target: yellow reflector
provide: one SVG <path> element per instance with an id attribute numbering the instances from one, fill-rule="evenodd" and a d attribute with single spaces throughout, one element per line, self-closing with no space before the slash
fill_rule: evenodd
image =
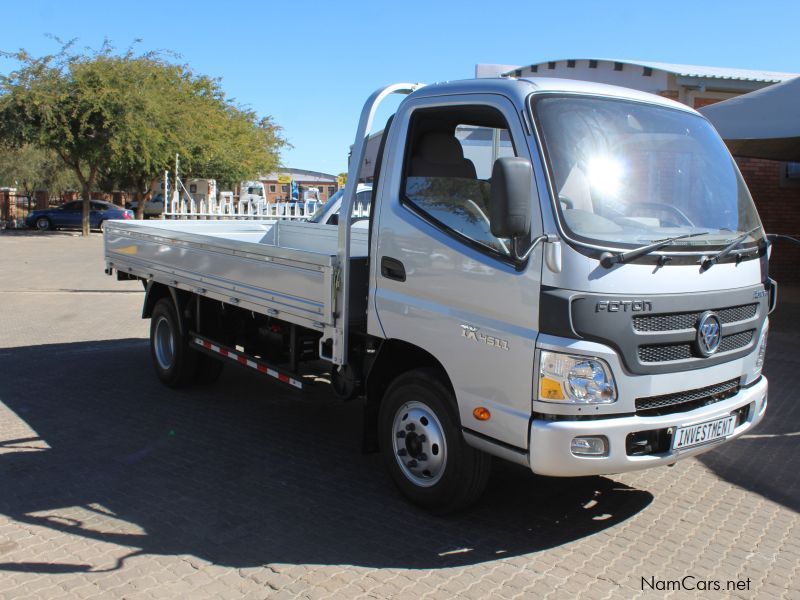
<path id="1" fill-rule="evenodd" d="M 544 377 L 540 379 L 540 398 L 558 400 L 563 400 L 564 398 L 563 392 L 560 383 L 552 379 Z"/>
<path id="2" fill-rule="evenodd" d="M 491 415 L 489 410 L 483 407 L 476 407 L 473 411 L 473 415 L 476 419 L 481 421 L 485 421 L 490 419 Z"/>

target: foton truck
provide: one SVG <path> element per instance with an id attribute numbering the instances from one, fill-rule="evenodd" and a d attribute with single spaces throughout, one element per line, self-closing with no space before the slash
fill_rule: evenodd
<path id="1" fill-rule="evenodd" d="M 364 447 L 380 450 L 394 482 L 410 501 L 442 513 L 474 502 L 486 484 L 492 456 L 523 464 L 535 473 L 556 476 L 610 474 L 670 464 L 741 436 L 760 422 L 767 407 L 767 380 L 762 376 L 768 321 L 777 290 L 768 276 L 768 243 L 750 196 L 735 163 L 711 125 L 693 109 L 658 96 L 592 83 L 543 78 L 476 80 L 429 85 L 396 84 L 377 91 L 366 101 L 358 127 L 348 181 L 355 182 L 377 106 L 390 94 L 407 95 L 387 125 L 377 160 L 369 227 L 351 227 L 356 185 L 346 187 L 338 225 L 282 221 L 111 221 L 104 231 L 107 273 L 142 281 L 147 291 L 142 316 L 151 319 L 150 347 L 156 374 L 172 388 L 212 380 L 224 363 L 239 364 L 302 391 L 304 369 L 329 363 L 333 390 L 342 396 L 364 398 Z"/>

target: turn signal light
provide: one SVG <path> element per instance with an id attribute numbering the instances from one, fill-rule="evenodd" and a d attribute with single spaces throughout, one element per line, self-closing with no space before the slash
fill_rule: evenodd
<path id="1" fill-rule="evenodd" d="M 545 377 L 540 378 L 540 398 L 551 400 L 564 400 L 564 396 L 561 384 L 557 381 L 553 379 Z"/>
<path id="2" fill-rule="evenodd" d="M 490 419 L 491 415 L 489 410 L 483 407 L 476 407 L 473 411 L 473 415 L 477 420 L 482 421 L 486 421 Z"/>

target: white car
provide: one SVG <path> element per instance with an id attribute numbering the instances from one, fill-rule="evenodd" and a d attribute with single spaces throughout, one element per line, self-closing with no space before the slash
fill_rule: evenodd
<path id="1" fill-rule="evenodd" d="M 165 205 L 163 195 L 158 194 L 153 196 L 145 203 L 143 215 L 146 217 L 151 216 L 159 216 L 165 211 Z M 138 207 L 138 200 L 133 200 L 126 206 L 131 210 L 136 211 Z"/>

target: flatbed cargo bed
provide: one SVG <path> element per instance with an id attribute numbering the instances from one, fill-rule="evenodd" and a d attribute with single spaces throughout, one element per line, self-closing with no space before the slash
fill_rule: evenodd
<path id="1" fill-rule="evenodd" d="M 334 287 L 337 275 L 338 227 L 313 223 L 272 220 L 256 221 L 224 220 L 202 221 L 147 220 L 143 221 L 108 221 L 104 230 L 106 268 L 191 292 L 320 331 L 333 327 L 336 315 Z M 353 283 L 366 281 L 368 242 L 367 230 L 352 230 L 351 257 Z M 360 304 L 361 296 L 355 293 L 352 299 Z M 353 310 L 352 315 L 364 314 L 362 310 Z"/>

